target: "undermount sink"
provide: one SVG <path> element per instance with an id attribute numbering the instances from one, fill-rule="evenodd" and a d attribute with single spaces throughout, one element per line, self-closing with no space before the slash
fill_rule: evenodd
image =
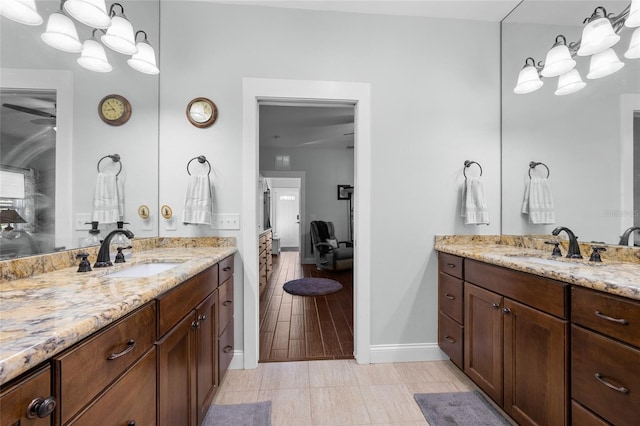
<path id="1" fill-rule="evenodd" d="M 107 277 L 116 278 L 120 277 L 135 278 L 150 277 L 166 271 L 180 265 L 182 263 L 174 262 L 159 262 L 155 263 L 146 263 L 134 265 L 118 271 L 106 274 Z"/>
<path id="2" fill-rule="evenodd" d="M 554 259 L 538 257 L 530 255 L 510 255 L 511 258 L 523 261 L 528 262 L 549 266 L 569 267 L 592 266 L 602 266 L 603 264 L 598 262 L 594 262 L 586 261 L 582 259 L 570 259 L 562 258 L 562 260 L 558 259 Z"/>

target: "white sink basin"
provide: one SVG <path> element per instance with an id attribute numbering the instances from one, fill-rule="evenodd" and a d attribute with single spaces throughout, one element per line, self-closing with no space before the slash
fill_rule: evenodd
<path id="1" fill-rule="evenodd" d="M 577 264 L 575 264 L 565 261 L 551 259 L 541 258 L 533 256 L 513 256 L 514 259 L 545 265 L 552 266 L 558 266 L 567 267 L 580 266 Z"/>
<path id="2" fill-rule="evenodd" d="M 182 263 L 170 262 L 164 263 L 147 263 L 134 265 L 125 269 L 107 274 L 106 276 L 114 278 L 122 277 L 133 278 L 150 277 L 166 271 L 180 265 Z"/>

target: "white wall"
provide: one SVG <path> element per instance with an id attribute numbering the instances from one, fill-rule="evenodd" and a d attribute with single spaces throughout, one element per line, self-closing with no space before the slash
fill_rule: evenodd
<path id="1" fill-rule="evenodd" d="M 420 345 L 437 342 L 437 264 L 433 244 L 434 235 L 452 233 L 500 233 L 500 169 L 499 24 L 493 23 L 321 12 L 191 2 L 161 1 L 162 52 L 160 136 L 160 203 L 181 207 L 186 181 L 185 163 L 199 153 L 211 159 L 215 174 L 216 209 L 220 212 L 240 212 L 241 198 L 242 77 L 362 82 L 371 83 L 372 131 L 372 234 L 371 295 L 371 343 L 376 346 Z M 482 163 L 492 224 L 480 227 L 464 227 L 458 214 L 458 188 L 466 158 Z M 217 123 L 209 129 L 196 129 L 187 122 L 184 111 L 188 101 L 197 96 L 209 96 L 221 110 Z M 240 271 L 244 251 L 256 248 L 242 246 L 240 232 L 224 232 L 178 226 L 178 231 L 164 231 L 161 223 L 161 235 L 230 235 L 238 237 L 239 249 L 235 271 Z M 242 343 L 242 308 L 236 305 L 236 342 Z M 242 301 L 243 278 L 236 273 L 236 297 Z M 255 219 L 241 218 L 244 228 Z"/>

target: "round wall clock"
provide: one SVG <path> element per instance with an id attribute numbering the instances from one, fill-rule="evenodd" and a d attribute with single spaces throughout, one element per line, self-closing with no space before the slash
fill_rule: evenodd
<path id="1" fill-rule="evenodd" d="M 190 123 L 199 128 L 205 128 L 211 126 L 217 120 L 218 111 L 215 103 L 208 99 L 203 97 L 199 97 L 192 100 L 188 105 L 186 109 L 186 115 Z"/>
<path id="2" fill-rule="evenodd" d="M 110 125 L 119 126 L 127 122 L 131 115 L 132 109 L 128 100 L 122 96 L 114 94 L 111 94 L 106 96 L 99 102 L 98 111 L 100 118 L 106 123 Z"/>

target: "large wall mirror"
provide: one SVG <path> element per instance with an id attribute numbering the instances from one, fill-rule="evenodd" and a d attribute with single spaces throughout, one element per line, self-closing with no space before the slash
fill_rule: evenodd
<path id="1" fill-rule="evenodd" d="M 558 35 L 564 35 L 569 43 L 581 39 L 584 18 L 591 16 L 597 6 L 605 6 L 607 13 L 620 14 L 630 2 L 552 1 L 524 1 L 502 22 L 502 233 L 515 235 L 528 234 L 549 235 L 555 226 L 566 226 L 573 230 L 580 240 L 618 244 L 623 231 L 639 223 L 640 206 L 637 202 L 640 186 L 637 182 L 640 171 L 640 162 L 633 160 L 640 156 L 640 135 L 638 122 L 640 111 L 640 59 L 628 59 L 623 56 L 629 46 L 633 28 L 624 28 L 619 34 L 622 39 L 612 48 L 625 66 L 617 72 L 604 78 L 588 79 L 590 57 L 575 56 L 576 68 L 587 84 L 585 88 L 573 94 L 557 96 L 558 77 L 543 78 L 543 87 L 530 94 L 513 94 L 518 75 L 528 57 L 542 62 Z M 521 214 L 525 188 L 529 179 L 529 165 L 531 161 L 544 163 L 548 168 L 554 203 L 555 224 L 532 224 L 527 214 Z M 531 170 L 532 176 L 547 176 L 547 170 L 541 166 Z M 640 236 L 636 233 L 635 244 L 640 245 Z"/>
<path id="2" fill-rule="evenodd" d="M 50 14 L 60 11 L 62 1 L 37 1 L 36 8 L 44 22 L 37 26 L 24 25 L 0 16 L 0 96 L 1 100 L 0 123 L 0 210 L 3 215 L 0 236 L 0 260 L 80 247 L 88 241 L 90 225 L 100 194 L 95 194 L 99 173 L 119 173 L 117 179 L 121 216 L 126 228 L 132 230 L 137 238 L 158 236 L 158 134 L 159 76 L 140 73 L 126 63 L 130 57 L 105 47 L 106 57 L 112 67 L 112 72 L 94 72 L 81 67 L 77 61 L 81 53 L 68 53 L 53 48 L 43 42 L 41 36 L 46 31 Z M 143 29 L 150 44 L 159 52 L 159 0 L 131 1 L 118 1 L 135 31 Z M 116 94 L 127 99 L 131 105 L 131 118 L 122 125 L 110 125 L 101 120 L 98 110 L 100 101 L 108 94 Z M 99 31 L 73 20 L 80 42 L 103 34 Z M 116 223 L 100 223 L 98 239 L 116 227 Z M 145 220 L 138 215 L 139 206 L 147 206 L 151 216 Z M 114 3 L 106 1 L 107 9 Z M 113 161 L 117 153 L 120 161 Z"/>

